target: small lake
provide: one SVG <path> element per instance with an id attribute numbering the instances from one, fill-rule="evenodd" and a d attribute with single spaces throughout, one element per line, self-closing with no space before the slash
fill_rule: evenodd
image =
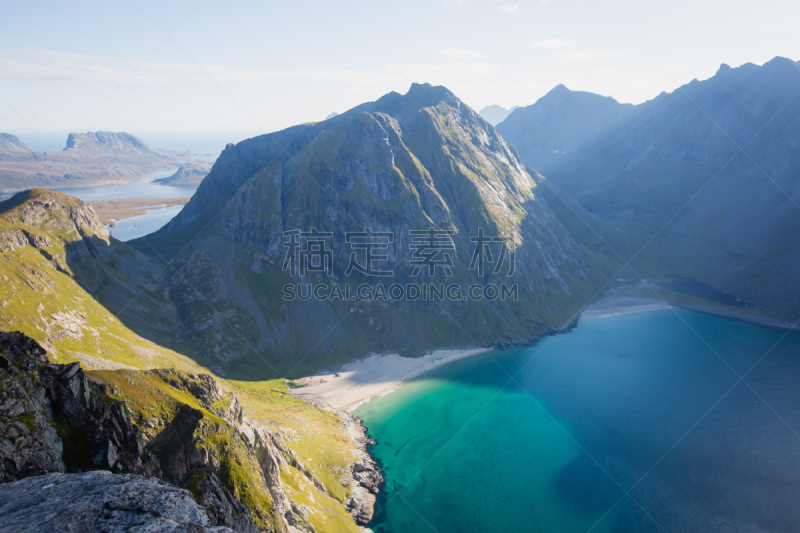
<path id="1" fill-rule="evenodd" d="M 800 532 L 800 336 L 683 310 L 662 310 L 582 320 L 573 332 L 544 339 L 536 346 L 492 352 L 444 366 L 359 407 L 356 411 L 378 443 L 371 451 L 384 465 L 388 486 L 379 496 L 375 520 L 369 525 L 376 533 L 559 532 Z"/>

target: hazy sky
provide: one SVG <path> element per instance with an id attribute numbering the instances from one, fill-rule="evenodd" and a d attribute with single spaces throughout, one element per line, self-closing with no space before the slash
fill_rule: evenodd
<path id="1" fill-rule="evenodd" d="M 778 55 L 800 60 L 800 3 L 796 0 L 725 1 L 683 0 L 504 0 L 319 1 L 116 0 L 61 2 L 4 2 L 0 24 L 0 131 L 23 132 L 122 130 L 145 136 L 147 132 L 235 132 L 253 135 L 316 120 L 392 91 L 405 92 L 413 81 L 445 85 L 476 110 L 493 103 L 505 106 L 530 104 L 557 84 L 612 96 L 623 102 L 639 103 L 694 79 L 712 77 L 720 64 L 762 63 Z"/>

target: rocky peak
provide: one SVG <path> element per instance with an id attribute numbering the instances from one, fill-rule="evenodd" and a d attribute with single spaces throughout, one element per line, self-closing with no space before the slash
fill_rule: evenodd
<path id="1" fill-rule="evenodd" d="M 78 235 L 82 238 L 95 236 L 108 242 L 109 232 L 100 221 L 93 208 L 86 203 L 68 195 L 43 189 L 30 189 L 25 191 L 18 193 L 11 198 L 0 203 L 0 215 L 8 220 L 45 231 L 51 232 L 60 230 Z"/>

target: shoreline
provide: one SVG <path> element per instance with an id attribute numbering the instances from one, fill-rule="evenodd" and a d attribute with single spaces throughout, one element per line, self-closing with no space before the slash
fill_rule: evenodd
<path id="1" fill-rule="evenodd" d="M 397 354 L 380 354 L 346 364 L 337 372 L 328 373 L 305 377 L 295 380 L 299 387 L 291 388 L 290 392 L 293 397 L 309 401 L 322 401 L 337 410 L 351 411 L 364 402 L 375 396 L 389 392 L 400 385 L 442 365 L 486 352 L 493 348 L 468 348 L 464 349 L 439 349 L 419 357 L 404 357 Z"/>
<path id="2" fill-rule="evenodd" d="M 427 372 L 446 364 L 508 346 L 472 347 L 457 349 L 440 349 L 418 357 L 404 357 L 397 354 L 380 354 L 346 364 L 338 371 L 308 376 L 294 380 L 299 386 L 290 389 L 291 396 L 308 401 L 324 403 L 336 410 L 351 411 L 375 396 L 388 393 L 399 386 Z M 791 324 L 767 317 L 761 318 L 725 309 L 721 310 L 710 306 L 679 304 L 643 297 L 613 296 L 602 299 L 584 308 L 563 328 L 549 334 L 558 334 L 570 329 L 581 320 L 668 309 L 683 309 L 767 328 L 800 333 L 800 329 Z M 538 339 L 525 344 L 534 344 Z"/>
<path id="3" fill-rule="evenodd" d="M 671 309 L 682 309 L 757 326 L 781 331 L 800 332 L 800 327 L 794 325 L 775 318 L 755 316 L 749 313 L 739 312 L 730 307 L 720 308 L 710 305 L 675 303 L 668 303 L 654 298 L 636 297 L 614 297 L 605 298 L 586 307 L 580 314 L 580 318 L 595 318 L 656 310 Z"/>

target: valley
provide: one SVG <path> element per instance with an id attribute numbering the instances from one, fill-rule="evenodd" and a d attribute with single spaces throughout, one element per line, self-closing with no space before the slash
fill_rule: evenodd
<path id="1" fill-rule="evenodd" d="M 64 151 L 37 152 L 11 134 L 0 138 L 0 266 L 0 494 L 0 531 L 19 529 L 31 520 L 16 509 L 31 507 L 45 529 L 66 530 L 93 516 L 90 532 L 176 524 L 188 531 L 290 533 L 444 531 L 792 531 L 800 520 L 792 503 L 797 495 L 798 339 L 800 316 L 800 131 L 800 64 L 780 56 L 762 65 L 721 66 L 715 75 L 636 105 L 558 84 L 530 106 L 472 108 L 447 87 L 419 82 L 336 114 L 228 144 L 213 164 L 195 162 L 192 153 L 154 149 L 134 135 L 102 131 L 70 134 Z M 50 514 L 28 494 L 57 486 L 63 510 Z"/>

